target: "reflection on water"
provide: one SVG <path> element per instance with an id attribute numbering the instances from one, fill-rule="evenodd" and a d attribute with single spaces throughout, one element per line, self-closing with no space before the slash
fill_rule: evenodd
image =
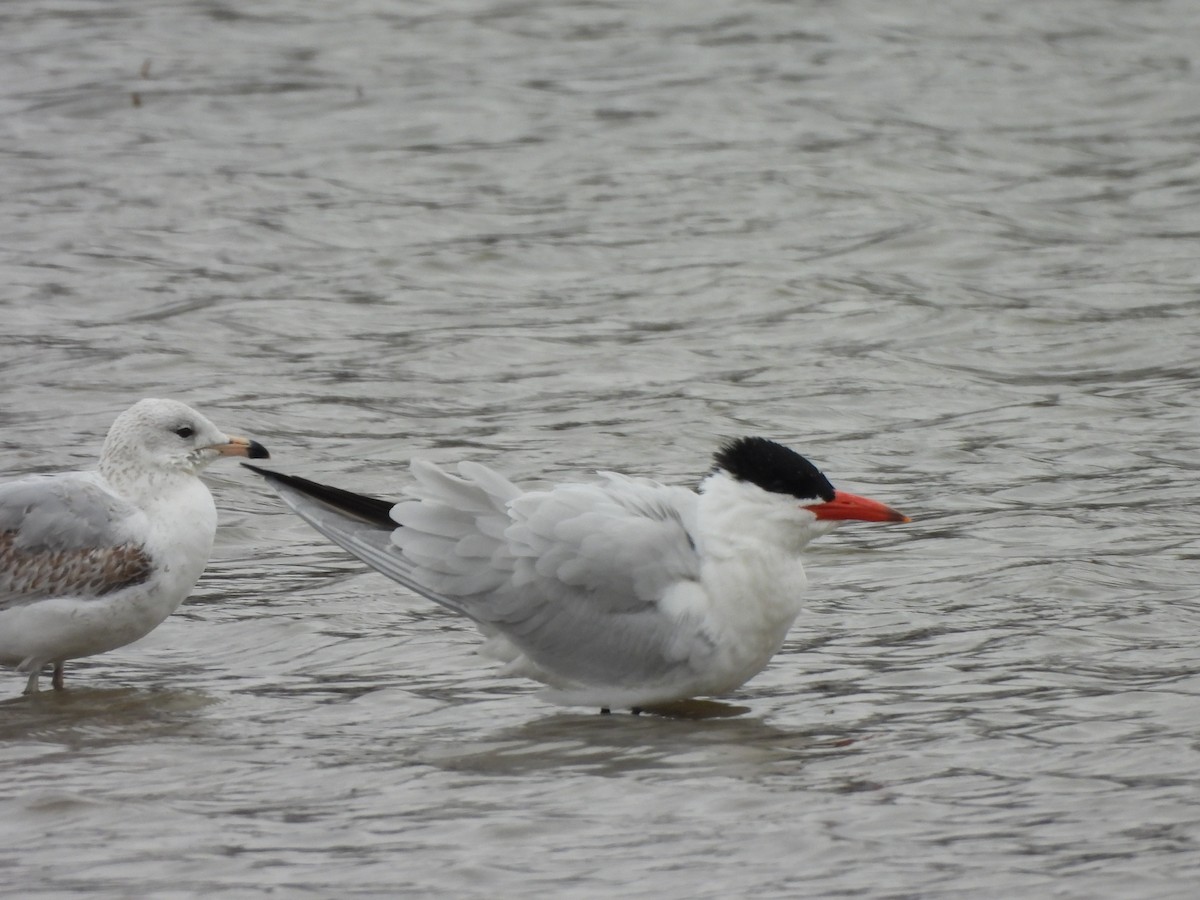
<path id="1" fill-rule="evenodd" d="M 199 895 L 684 897 L 1189 896 L 1197 874 L 1198 582 L 1196 233 L 1195 13 L 1183 0 L 1147 4 L 849 3 L 499 4 L 470 0 L 412 11 L 360 0 L 335 5 L 160 3 L 60 6 L 15 0 L 1 5 L 1 328 L 0 475 L 91 465 L 112 416 L 142 395 L 176 396 L 269 443 L 282 468 L 385 496 L 400 489 L 409 457 L 487 462 L 519 481 L 580 476 L 601 467 L 694 485 L 719 441 L 744 432 L 782 439 L 818 461 L 835 483 L 914 514 L 905 530 L 846 527 L 811 548 L 809 607 L 778 658 L 728 702 L 749 712 L 697 721 L 555 708 L 478 656 L 473 628 L 360 567 L 317 537 L 242 470 L 211 473 L 222 521 L 213 560 L 190 603 L 141 643 L 71 666 L 66 693 L 21 697 L 22 676 L 0 680 L 0 806 L 7 881 L 58 895 Z"/>
<path id="2" fill-rule="evenodd" d="M 421 762 L 446 769 L 496 775 L 527 775 L 566 770 L 596 775 L 616 776 L 646 770 L 692 777 L 705 773 L 731 777 L 758 778 L 781 766 L 798 766 L 805 757 L 851 749 L 855 739 L 779 728 L 757 718 L 672 721 L 651 717 L 556 714 L 500 729 L 467 746 L 454 742 L 424 746 L 418 756 Z"/>
<path id="3" fill-rule="evenodd" d="M 197 712 L 223 700 L 199 691 L 157 691 L 131 687 L 96 688 L 71 685 L 64 691 L 44 690 L 34 695 L 21 695 L 0 701 L 0 741 L 18 741 L 25 740 L 93 748 L 104 745 L 133 743 L 151 738 L 171 738 L 195 726 Z"/>

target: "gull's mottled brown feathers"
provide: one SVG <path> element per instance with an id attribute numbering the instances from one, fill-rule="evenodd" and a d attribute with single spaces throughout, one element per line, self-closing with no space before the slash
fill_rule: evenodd
<path id="1" fill-rule="evenodd" d="M 33 476 L 0 486 L 0 610 L 58 596 L 82 598 L 100 597 L 150 579 L 154 564 L 131 531 L 144 516 L 138 508 L 102 489 L 94 473 L 82 472 L 47 476 Z"/>
<path id="2" fill-rule="evenodd" d="M 104 547 L 65 549 L 20 549 L 17 545 L 17 533 L 3 531 L 0 535 L 0 608 L 17 605 L 55 596 L 98 597 L 148 580 L 153 570 L 152 562 L 142 548 L 132 544 Z"/>

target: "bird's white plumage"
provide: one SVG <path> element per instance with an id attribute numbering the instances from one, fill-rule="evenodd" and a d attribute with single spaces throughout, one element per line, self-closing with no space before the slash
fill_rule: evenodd
<path id="1" fill-rule="evenodd" d="M 547 684 L 551 700 L 607 706 L 638 706 L 729 693 L 761 670 L 779 648 L 799 612 L 805 576 L 798 552 L 813 538 L 833 528 L 792 496 L 768 491 L 716 471 L 705 479 L 699 492 L 606 472 L 596 481 L 525 492 L 482 464 L 460 463 L 456 474 L 417 460 L 408 499 L 391 508 L 397 528 L 350 515 L 316 483 L 266 473 L 285 501 L 313 526 L 382 573 L 422 595 L 472 618 L 488 638 L 484 652 L 509 663 L 509 670 Z"/>
<path id="2" fill-rule="evenodd" d="M 266 455 L 257 444 L 227 437 L 205 417 L 176 400 L 142 400 L 119 416 L 108 433 L 97 470 L 28 477 L 0 485 L 0 663 L 30 673 L 27 690 L 36 690 L 39 672 L 45 665 L 116 649 L 149 633 L 184 601 L 208 561 L 218 520 L 211 495 L 196 473 L 222 454 Z"/>

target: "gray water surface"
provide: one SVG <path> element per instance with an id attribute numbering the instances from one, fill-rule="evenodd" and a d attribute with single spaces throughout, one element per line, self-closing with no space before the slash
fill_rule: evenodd
<path id="1" fill-rule="evenodd" d="M 550 707 L 476 654 L 469 625 L 364 569 L 294 519 L 253 475 L 227 463 L 209 471 L 223 519 L 213 560 L 189 603 L 138 645 L 68 666 L 68 691 L 23 698 L 21 675 L 0 678 L 0 871 L 14 896 L 296 897 L 1192 897 L 1200 870 L 1200 515 L 1197 511 L 1200 183 L 1200 21 L 1191 2 L 640 2 L 253 3 L 9 0 L 0 7 L 0 467 L 3 477 L 91 464 L 112 417 L 141 396 L 175 396 L 268 445 L 279 468 L 386 496 L 404 487 L 408 458 L 480 460 L 519 480 L 582 478 L 598 467 L 694 484 L 720 440 L 747 432 L 781 439 L 815 459 L 838 485 L 908 511 L 911 526 L 850 525 L 811 548 L 808 608 L 772 665 L 729 700 L 749 710 L 738 718 L 681 721 Z"/>

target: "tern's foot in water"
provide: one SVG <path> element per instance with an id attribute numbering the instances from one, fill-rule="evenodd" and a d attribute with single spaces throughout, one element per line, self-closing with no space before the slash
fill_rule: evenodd
<path id="1" fill-rule="evenodd" d="M 644 713 L 665 718 L 692 719 L 722 718 L 740 716 L 750 711 L 749 707 L 739 706 L 718 701 L 695 699 L 689 699 L 642 706 L 630 707 L 630 713 L 635 716 L 640 716 Z M 607 716 L 612 714 L 611 707 L 602 707 L 599 714 Z"/>
<path id="2" fill-rule="evenodd" d="M 64 664 L 61 662 L 55 664 L 51 682 L 54 690 L 64 690 Z"/>
<path id="3" fill-rule="evenodd" d="M 644 706 L 639 711 L 652 715 L 668 718 L 697 720 L 704 719 L 736 717 L 750 712 L 750 707 L 735 705 L 719 701 L 698 699 L 691 699 Z"/>

